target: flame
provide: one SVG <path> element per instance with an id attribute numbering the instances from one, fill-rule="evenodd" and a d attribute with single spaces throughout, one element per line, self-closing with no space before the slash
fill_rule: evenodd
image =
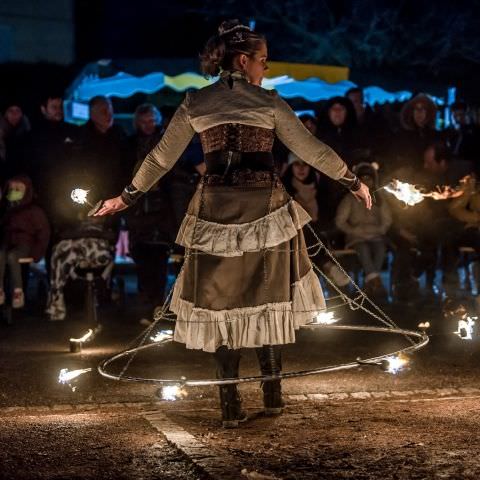
<path id="1" fill-rule="evenodd" d="M 153 336 L 149 338 L 154 342 L 161 342 L 165 340 L 170 339 L 172 338 L 173 332 L 172 330 L 161 330 L 161 331 L 157 333 Z"/>
<path id="2" fill-rule="evenodd" d="M 88 372 L 92 371 L 92 368 L 79 369 L 70 371 L 65 368 L 60 370 L 58 379 L 59 383 L 66 384 L 68 384 L 73 380 L 77 378 L 81 375 Z"/>
<path id="3" fill-rule="evenodd" d="M 78 338 L 70 338 L 71 343 L 72 342 L 76 342 L 80 343 L 85 342 L 91 338 L 93 334 L 93 330 L 91 329 L 89 329 L 82 337 Z"/>
<path id="4" fill-rule="evenodd" d="M 339 319 L 335 318 L 334 313 L 335 312 L 321 312 L 316 315 L 314 323 L 325 325 L 328 325 L 336 323 Z"/>
<path id="5" fill-rule="evenodd" d="M 80 188 L 77 188 L 71 191 L 71 199 L 75 202 L 80 204 L 84 204 L 88 203 L 87 200 L 87 196 L 89 192 L 89 190 L 85 190 Z"/>
<path id="6" fill-rule="evenodd" d="M 383 369 L 389 373 L 395 374 L 402 370 L 408 363 L 408 359 L 406 357 L 398 356 L 390 356 L 381 361 L 381 365 Z"/>
<path id="7" fill-rule="evenodd" d="M 407 206 L 412 206 L 419 203 L 423 200 L 425 195 L 421 193 L 416 186 L 411 184 L 402 182 L 394 178 L 389 184 L 384 187 L 385 190 L 392 194 L 398 199 L 404 202 Z"/>
<path id="8" fill-rule="evenodd" d="M 458 327 L 456 332 L 453 332 L 463 340 L 473 340 L 473 331 L 475 323 L 474 319 L 477 320 L 477 317 L 473 317 L 467 316 L 466 319 L 462 319 L 458 321 Z"/>
<path id="9" fill-rule="evenodd" d="M 429 327 L 430 329 L 430 322 L 426 321 L 428 322 L 422 322 L 418 324 L 418 328 L 424 330 L 428 329 Z"/>
<path id="10" fill-rule="evenodd" d="M 174 401 L 182 398 L 188 395 L 187 394 L 187 393 L 185 389 L 184 389 L 179 385 L 167 385 L 162 388 L 161 395 L 162 400 L 170 401 Z"/>

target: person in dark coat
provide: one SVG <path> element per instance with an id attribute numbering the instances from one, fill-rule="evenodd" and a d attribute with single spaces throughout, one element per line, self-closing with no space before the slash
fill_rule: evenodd
<path id="1" fill-rule="evenodd" d="M 19 102 L 11 101 L 6 106 L 3 116 L 0 114 L 0 179 L 2 182 L 14 175 L 20 174 L 24 174 L 26 171 L 23 159 L 23 149 L 25 140 L 28 133 L 31 129 L 31 125 Z"/>
<path id="2" fill-rule="evenodd" d="M 169 251 L 173 244 L 175 235 L 174 226 L 174 217 L 170 200 L 167 192 L 165 179 L 161 180 L 127 214 L 127 226 L 129 230 L 129 236 L 130 252 L 137 266 L 138 288 L 141 295 L 146 302 L 156 305 L 162 304 L 164 299 Z M 157 145 L 163 134 L 163 129 L 161 125 L 161 114 L 153 104 L 141 104 L 135 111 L 134 122 L 135 132 L 129 139 L 131 154 L 135 161 L 135 174 L 146 155 Z"/>
<path id="3" fill-rule="evenodd" d="M 346 162 L 349 167 L 356 163 L 356 151 L 359 145 L 359 141 L 356 129 L 357 125 L 357 120 L 354 108 L 352 102 L 347 98 L 338 96 L 330 99 L 326 104 L 324 109 L 323 118 L 318 127 L 317 137 L 328 145 Z"/>
<path id="4" fill-rule="evenodd" d="M 28 161 L 28 168 L 35 190 L 39 195 L 39 199 L 44 209 L 48 209 L 52 201 L 48 185 L 55 176 L 59 165 L 65 163 L 72 153 L 73 146 L 78 139 L 79 127 L 64 121 L 63 100 L 59 95 L 52 94 L 45 97 L 40 106 L 41 119 L 35 123 L 33 128 L 26 138 L 25 155 Z"/>
<path id="5" fill-rule="evenodd" d="M 424 94 L 418 94 L 405 104 L 402 109 L 400 115 L 402 130 L 398 133 L 397 138 L 392 144 L 394 151 L 392 157 L 395 163 L 394 168 L 409 166 L 415 169 L 421 169 L 423 164 L 423 155 L 428 146 L 433 144 L 440 139 L 439 132 L 435 129 L 435 125 L 437 109 L 432 99 L 428 96 Z"/>
<path id="6" fill-rule="evenodd" d="M 7 204 L 1 223 L 2 229 L 0 251 L 0 305 L 5 302 L 4 280 L 6 263 L 8 264 L 13 292 L 12 301 L 13 308 L 21 308 L 24 304 L 24 295 L 21 271 L 20 258 L 31 256 L 36 263 L 44 256 L 50 238 L 50 228 L 45 214 L 41 208 L 33 202 L 33 190 L 31 180 L 24 176 L 17 176 L 8 181 L 5 189 Z"/>
<path id="7" fill-rule="evenodd" d="M 455 102 L 451 107 L 451 113 L 453 122 L 452 126 L 443 131 L 443 135 L 444 139 L 452 154 L 454 161 L 464 161 L 474 166 L 476 174 L 480 173 L 480 128 L 469 118 L 467 105 L 463 102 Z"/>
<path id="8" fill-rule="evenodd" d="M 88 122 L 80 128 L 78 146 L 76 146 L 72 166 L 76 171 L 81 170 L 92 177 L 93 183 L 89 189 L 95 192 L 102 192 L 102 195 L 108 196 L 110 192 L 115 192 L 131 174 L 132 166 L 128 158 L 128 149 L 127 138 L 122 128 L 113 123 L 113 107 L 111 102 L 107 97 L 98 96 L 91 99 L 89 103 L 89 112 L 90 118 Z"/>

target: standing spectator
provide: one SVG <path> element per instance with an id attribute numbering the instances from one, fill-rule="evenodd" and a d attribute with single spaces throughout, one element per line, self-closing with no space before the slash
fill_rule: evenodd
<path id="1" fill-rule="evenodd" d="M 468 109 L 464 102 L 456 102 L 450 106 L 453 125 L 444 131 L 444 138 L 454 158 L 471 162 L 474 166 L 477 173 L 480 172 L 480 129 L 472 122 L 467 113 Z"/>
<path id="2" fill-rule="evenodd" d="M 352 102 L 356 115 L 356 136 L 358 143 L 358 147 L 363 150 L 356 155 L 368 161 L 375 161 L 381 165 L 384 163 L 384 157 L 388 146 L 388 142 L 391 135 L 386 122 L 382 120 L 380 114 L 365 104 L 364 93 L 360 87 L 353 87 L 346 92 L 345 96 Z"/>
<path id="3" fill-rule="evenodd" d="M 31 129 L 30 123 L 22 108 L 18 102 L 9 102 L 4 112 L 3 116 L 0 116 L 0 161 L 2 165 L 2 169 L 0 173 L 1 180 L 5 180 L 13 175 L 23 173 L 24 166 L 23 164 L 22 151 L 26 135 Z"/>
<path id="4" fill-rule="evenodd" d="M 435 128 L 436 115 L 437 111 L 435 104 L 430 97 L 424 94 L 418 94 L 405 104 L 400 114 L 402 129 L 398 134 L 397 139 L 393 144 L 395 150 L 394 154 L 397 163 L 394 168 L 407 165 L 417 168 L 421 168 L 423 161 L 423 156 L 426 148 L 436 142 L 439 138 L 439 134 Z"/>
<path id="5" fill-rule="evenodd" d="M 318 137 L 328 145 L 351 167 L 355 162 L 355 151 L 358 145 L 358 140 L 356 130 L 357 123 L 355 111 L 351 101 L 344 97 L 333 97 L 326 103 L 323 120 L 320 124 L 318 130 Z"/>
<path id="6" fill-rule="evenodd" d="M 165 178 L 153 186 L 128 213 L 127 222 L 130 235 L 130 247 L 133 259 L 137 265 L 138 281 L 138 286 L 140 293 L 146 302 L 156 305 L 163 303 L 166 282 L 168 255 L 175 238 L 173 209 L 166 189 Z M 134 174 L 145 157 L 160 140 L 163 133 L 160 113 L 153 104 L 143 104 L 136 109 L 134 119 L 135 133 L 130 140 L 136 162 Z"/>
<path id="7" fill-rule="evenodd" d="M 90 119 L 79 131 L 79 143 L 72 167 L 81 170 L 92 178 L 91 188 L 93 197 L 100 192 L 105 196 L 109 196 L 110 192 L 117 191 L 125 180 L 130 176 L 133 166 L 128 159 L 128 147 L 126 135 L 121 127 L 114 124 L 113 107 L 109 98 L 102 96 L 96 96 L 89 101 L 89 111 Z"/>
<path id="8" fill-rule="evenodd" d="M 386 291 L 382 283 L 380 275 L 385 258 L 386 250 L 386 233 L 392 223 L 391 212 L 384 198 L 378 192 L 374 195 L 376 200 L 371 209 L 367 209 L 351 195 L 346 194 L 338 207 L 335 221 L 337 226 L 346 236 L 346 247 L 355 249 L 365 274 L 365 292 L 369 295 L 382 299 L 386 297 Z M 354 172 L 369 188 L 372 192 L 378 189 L 378 178 L 376 169 L 369 163 L 361 163 L 354 167 Z"/>
<path id="9" fill-rule="evenodd" d="M 49 240 L 50 230 L 47 219 L 42 209 L 33 203 L 33 190 L 30 178 L 23 176 L 17 176 L 8 181 L 6 187 L 6 199 L 8 203 L 1 222 L 2 231 L 0 249 L 0 305 L 5 302 L 4 280 L 6 263 L 8 264 L 13 292 L 12 299 L 12 308 L 20 308 L 24 306 L 24 294 L 21 271 L 21 266 L 18 261 L 23 257 L 32 257 L 36 263 L 44 256 Z"/>
<path id="10" fill-rule="evenodd" d="M 58 181 L 58 169 L 62 167 L 72 155 L 73 147 L 78 135 L 78 126 L 64 122 L 63 101 L 60 95 L 52 94 L 46 96 L 40 105 L 41 119 L 35 126 L 26 139 L 25 155 L 29 162 L 28 170 L 31 175 L 35 190 L 39 195 L 39 202 L 52 222 L 53 218 L 52 206 L 59 200 L 54 197 L 55 185 Z"/>

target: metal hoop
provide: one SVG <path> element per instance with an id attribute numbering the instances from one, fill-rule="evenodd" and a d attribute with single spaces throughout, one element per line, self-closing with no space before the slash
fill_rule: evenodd
<path id="1" fill-rule="evenodd" d="M 396 351 L 379 356 L 365 359 L 358 359 L 353 362 L 294 372 L 288 372 L 275 375 L 241 377 L 233 379 L 222 379 L 188 380 L 183 378 L 177 379 L 162 379 L 137 377 L 117 375 L 107 372 L 106 368 L 116 360 L 138 352 L 144 350 L 171 342 L 172 338 L 126 350 L 105 360 L 98 365 L 97 369 L 100 375 L 111 380 L 141 383 L 160 385 L 178 385 L 194 387 L 199 386 L 239 384 L 240 383 L 267 381 L 313 375 L 355 368 L 368 364 L 377 365 L 381 361 L 389 357 L 402 354 L 409 354 L 422 348 L 429 342 L 429 337 L 423 332 L 394 328 L 368 326 L 336 325 L 308 324 L 301 328 L 317 328 L 334 330 L 363 331 L 397 334 L 417 339 L 416 343 L 412 341 L 412 345 Z"/>

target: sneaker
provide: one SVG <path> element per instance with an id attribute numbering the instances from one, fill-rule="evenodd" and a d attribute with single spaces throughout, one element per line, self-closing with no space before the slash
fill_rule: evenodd
<path id="1" fill-rule="evenodd" d="M 0 306 L 4 305 L 5 301 L 5 293 L 3 289 L 1 289 L 0 292 Z"/>
<path id="2" fill-rule="evenodd" d="M 25 303 L 24 293 L 23 290 L 17 289 L 15 289 L 13 294 L 12 303 L 12 308 L 15 309 L 23 308 Z"/>

